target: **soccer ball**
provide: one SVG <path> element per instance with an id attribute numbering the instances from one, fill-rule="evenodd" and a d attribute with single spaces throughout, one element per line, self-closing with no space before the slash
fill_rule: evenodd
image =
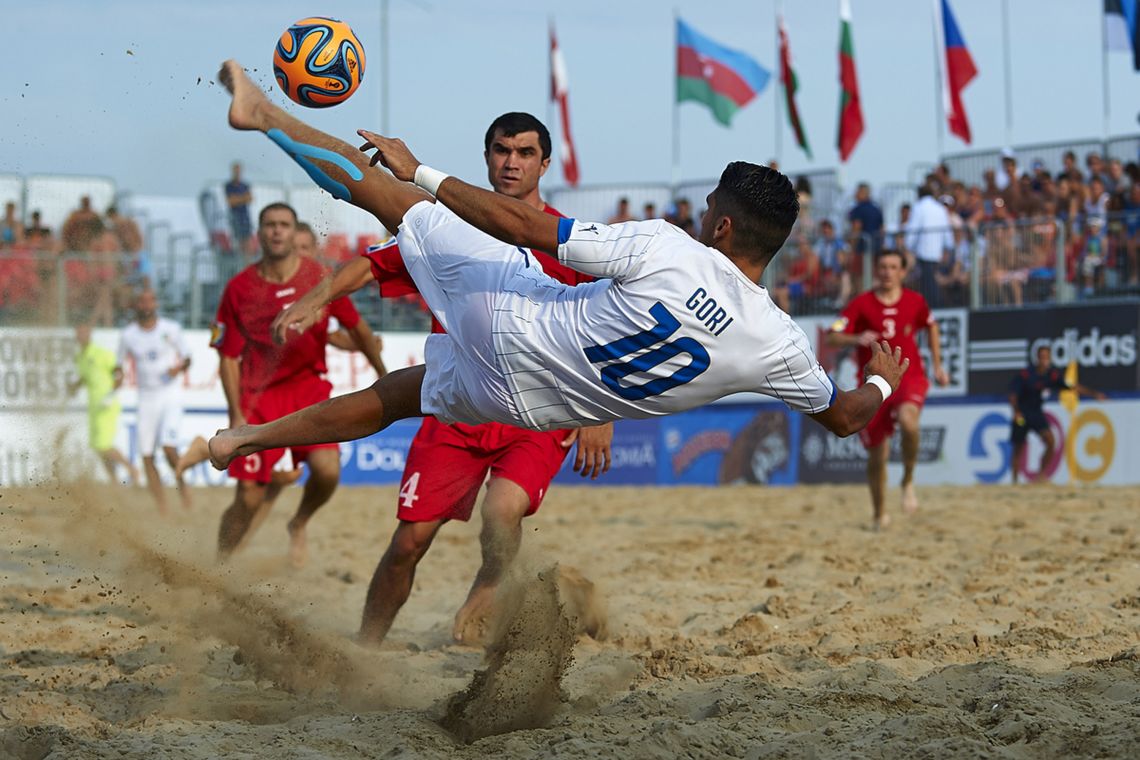
<path id="1" fill-rule="evenodd" d="M 274 72 L 277 82 L 289 98 L 300 105 L 315 108 L 329 107 L 345 101 L 359 86 L 364 75 L 365 59 L 363 47 L 352 29 L 342 21 L 321 17 L 311 17 L 300 20 L 287 29 L 278 42 L 274 54 Z"/>

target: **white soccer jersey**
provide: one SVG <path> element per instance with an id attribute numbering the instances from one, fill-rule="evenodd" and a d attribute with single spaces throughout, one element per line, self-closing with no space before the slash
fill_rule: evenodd
<path id="1" fill-rule="evenodd" d="M 795 410 L 813 414 L 827 409 L 835 397 L 835 387 L 815 357 L 805 334 L 771 299 L 766 289 L 752 282 L 722 254 L 662 220 L 611 225 L 564 220 L 560 228 L 559 260 L 571 268 L 606 279 L 572 288 L 547 278 L 538 267 L 529 267 L 513 277 L 496 301 L 491 325 L 496 356 L 516 408 L 526 427 L 542 429 L 584 425 L 624 418 L 643 418 L 680 412 L 737 392 L 757 392 L 777 398 Z"/>
<path id="2" fill-rule="evenodd" d="M 161 390 L 171 385 L 173 381 L 169 374 L 170 370 L 180 364 L 191 354 L 180 325 L 169 319 L 159 318 L 155 326 L 148 330 L 140 327 L 136 321 L 124 328 L 120 341 L 118 355 L 118 366 L 124 366 L 128 356 L 134 360 L 139 393 L 148 393 Z"/>

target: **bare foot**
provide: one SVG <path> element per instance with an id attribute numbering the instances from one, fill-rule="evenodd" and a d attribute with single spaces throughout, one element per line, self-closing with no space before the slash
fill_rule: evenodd
<path id="1" fill-rule="evenodd" d="M 919 505 L 916 492 L 913 483 L 909 483 L 902 486 L 902 508 L 905 514 L 914 514 L 918 509 Z"/>
<path id="2" fill-rule="evenodd" d="M 884 513 L 878 516 L 873 520 L 872 527 L 872 531 L 879 532 L 887 529 L 892 521 L 888 513 Z"/>
<path id="3" fill-rule="evenodd" d="M 260 116 L 262 109 L 270 104 L 264 93 L 256 86 L 237 62 L 231 59 L 224 62 L 218 76 L 220 81 L 233 96 L 228 116 L 230 126 L 239 130 L 257 130 L 261 128 Z"/>
<path id="4" fill-rule="evenodd" d="M 492 612 L 495 592 L 495 586 L 478 586 L 472 588 L 467 599 L 455 616 L 452 634 L 455 641 L 473 645 L 479 645 L 484 643 L 489 633 L 489 623 Z"/>
<path id="5" fill-rule="evenodd" d="M 130 485 L 136 488 L 140 486 L 141 482 L 141 476 L 137 467 L 132 464 L 129 467 L 129 471 Z"/>
<path id="6" fill-rule="evenodd" d="M 304 567 L 307 562 L 307 543 L 306 528 L 304 524 L 297 523 L 295 520 L 291 520 L 287 527 L 290 539 L 289 554 L 289 559 L 292 566 L 298 569 Z"/>
<path id="7" fill-rule="evenodd" d="M 201 436 L 196 436 L 180 457 L 176 465 L 175 472 L 177 478 L 182 478 L 185 471 L 200 463 L 210 459 L 210 451 L 206 439 Z"/>

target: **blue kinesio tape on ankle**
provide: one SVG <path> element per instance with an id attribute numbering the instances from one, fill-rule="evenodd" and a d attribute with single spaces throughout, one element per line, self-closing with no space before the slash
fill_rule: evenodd
<path id="1" fill-rule="evenodd" d="M 351 193 L 345 185 L 335 180 L 308 159 L 317 159 L 333 163 L 348 174 L 351 179 L 358 181 L 363 179 L 363 172 L 347 159 L 333 151 L 297 142 L 280 130 L 275 128 L 266 132 L 267 136 L 293 158 L 309 175 L 318 185 L 339 200 L 351 201 Z"/>

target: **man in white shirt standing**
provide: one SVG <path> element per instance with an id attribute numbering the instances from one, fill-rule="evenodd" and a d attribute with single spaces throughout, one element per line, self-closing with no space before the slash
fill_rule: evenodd
<path id="1" fill-rule="evenodd" d="M 161 447 L 171 468 L 176 471 L 178 457 L 177 444 L 183 409 L 176 379 L 190 367 L 191 357 L 181 327 L 174 321 L 157 316 L 157 299 L 153 290 L 144 290 L 139 294 L 136 305 L 136 320 L 125 328 L 121 337 L 118 354 L 118 368 L 122 369 L 128 357 L 133 360 L 139 395 L 136 435 L 136 443 L 143 459 L 148 488 L 154 497 L 160 513 L 167 514 L 166 498 L 155 462 L 155 452 Z M 183 507 L 188 509 L 192 506 L 189 493 L 180 474 L 176 474 L 176 482 Z"/>
<path id="2" fill-rule="evenodd" d="M 913 207 L 906 229 L 906 250 L 915 257 L 920 277 L 920 291 L 931 307 L 937 307 L 940 303 L 936 278 L 936 274 L 944 256 L 944 252 L 953 248 L 953 235 L 949 214 L 945 206 L 935 198 L 929 185 L 924 184 L 918 188 L 918 200 Z"/>

